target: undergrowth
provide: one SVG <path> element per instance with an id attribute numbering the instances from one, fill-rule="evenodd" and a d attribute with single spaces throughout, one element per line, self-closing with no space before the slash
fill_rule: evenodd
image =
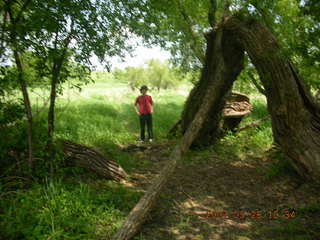
<path id="1" fill-rule="evenodd" d="M 18 170 L 14 158 L 7 160 L 8 165 L 0 167 L 0 239 L 12 240 L 25 239 L 36 240 L 53 239 L 110 239 L 121 222 L 136 203 L 141 195 L 137 190 L 99 177 L 83 169 L 61 165 L 59 153 L 55 162 L 56 170 L 55 177 L 48 179 L 44 177 L 49 175 L 48 166 L 41 160 L 45 153 L 39 153 L 35 160 L 36 170 L 31 174 L 23 174 L 25 165 L 21 165 Z M 63 138 L 93 147 L 116 161 L 129 173 L 134 169 L 148 166 L 149 162 L 141 160 L 131 153 L 121 151 L 119 146 L 134 143 L 139 139 L 139 120 L 133 108 L 133 104 L 139 93 L 130 90 L 122 85 L 110 87 L 108 83 L 89 84 L 81 93 L 66 91 L 64 95 L 57 99 L 55 135 L 56 138 Z M 159 92 L 150 92 L 154 99 L 154 132 L 156 143 L 165 140 L 166 133 L 179 117 L 186 94 L 178 94 L 172 90 Z M 44 134 L 37 134 L 37 143 L 46 143 L 46 124 L 47 108 L 36 114 L 35 129 Z M 37 110 L 42 108 L 38 106 L 33 107 Z M 16 140 L 24 139 L 25 135 Z M 143 239 L 142 235 L 137 239 Z"/>

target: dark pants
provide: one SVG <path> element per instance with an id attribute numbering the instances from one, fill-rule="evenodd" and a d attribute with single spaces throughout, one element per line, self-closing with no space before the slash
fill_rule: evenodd
<path id="1" fill-rule="evenodd" d="M 141 135 L 140 133 L 141 140 L 145 140 L 145 125 L 147 125 L 147 127 L 148 139 L 152 139 L 153 137 L 152 120 L 152 115 L 151 113 L 149 114 L 142 114 L 139 116 L 140 120 Z"/>

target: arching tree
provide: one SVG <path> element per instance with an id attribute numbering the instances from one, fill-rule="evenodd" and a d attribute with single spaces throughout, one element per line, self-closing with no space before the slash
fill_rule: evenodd
<path id="1" fill-rule="evenodd" d="M 257 20 L 250 18 L 232 17 L 225 24 L 225 28 L 234 32 L 238 41 L 248 53 L 258 71 L 265 89 L 268 103 L 268 109 L 272 119 L 272 127 L 274 139 L 282 148 L 299 174 L 307 179 L 317 180 L 320 176 L 320 106 L 316 104 L 314 99 L 307 88 L 304 81 L 291 61 L 282 50 L 274 36 L 266 26 Z"/>

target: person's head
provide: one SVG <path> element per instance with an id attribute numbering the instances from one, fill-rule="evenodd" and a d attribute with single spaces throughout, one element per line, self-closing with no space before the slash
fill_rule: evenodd
<path id="1" fill-rule="evenodd" d="M 141 86 L 140 90 L 141 94 L 145 95 L 147 93 L 148 89 L 149 88 L 145 85 L 144 85 L 142 86 Z"/>

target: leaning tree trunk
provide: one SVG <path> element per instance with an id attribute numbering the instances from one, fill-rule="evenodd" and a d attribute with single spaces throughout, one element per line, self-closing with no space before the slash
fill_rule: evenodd
<path id="1" fill-rule="evenodd" d="M 316 104 L 312 96 L 305 86 L 303 80 L 292 63 L 281 49 L 272 33 L 265 25 L 254 19 L 242 19 L 239 17 L 231 17 L 225 22 L 224 27 L 234 32 L 239 42 L 248 53 L 259 74 L 266 93 L 268 105 L 268 110 L 271 115 L 272 123 L 272 128 L 275 142 L 278 143 L 289 158 L 292 164 L 300 175 L 308 179 L 320 179 L 320 106 Z"/>
<path id="2" fill-rule="evenodd" d="M 196 112 L 186 130 L 179 144 L 174 149 L 170 155 L 168 163 L 161 172 L 138 203 L 130 213 L 123 224 L 111 240 L 128 240 L 138 231 L 141 224 L 143 223 L 168 179 L 173 172 L 177 164 L 183 155 L 189 148 L 205 125 L 208 118 L 208 114 L 212 112 L 212 105 L 217 106 L 222 106 L 218 109 L 214 109 L 216 114 L 212 115 L 217 126 L 220 121 L 219 120 L 223 106 L 223 99 L 230 88 L 234 79 L 230 77 L 230 80 L 226 82 L 225 76 L 231 76 L 225 71 L 233 70 L 235 75 L 239 73 L 242 68 L 243 52 L 240 46 L 235 46 L 236 42 L 232 40 L 234 37 L 230 35 L 230 31 L 224 31 L 220 28 L 208 34 L 208 43 L 206 53 L 205 64 L 202 73 L 201 79 L 206 78 L 210 78 L 210 82 L 214 82 L 214 84 L 208 85 L 202 96 L 201 104 L 197 105 Z M 231 55 L 225 55 L 226 52 Z"/>
<path id="3" fill-rule="evenodd" d="M 223 107 L 225 106 L 226 96 L 230 94 L 233 83 L 243 68 L 243 64 L 244 52 L 241 46 L 236 42 L 234 37 L 231 32 L 227 30 L 223 30 L 222 45 L 220 49 L 214 50 L 213 46 L 215 35 L 214 30 L 207 35 L 207 48 L 209 53 L 206 57 L 206 64 L 202 75 L 199 81 L 190 93 L 181 116 L 181 130 L 183 134 L 191 123 L 204 100 L 203 95 L 204 97 L 209 86 L 213 85 L 215 86 L 215 90 L 210 99 L 208 99 L 210 106 L 215 106 L 210 108 L 210 110 L 206 117 L 197 137 L 193 142 L 193 146 L 212 144 L 220 135 L 221 125 L 221 115 Z M 213 73 L 217 66 L 217 55 L 221 53 L 215 51 L 221 51 L 225 63 L 222 67 L 222 74 L 218 77 L 222 79 L 217 79 Z"/>

